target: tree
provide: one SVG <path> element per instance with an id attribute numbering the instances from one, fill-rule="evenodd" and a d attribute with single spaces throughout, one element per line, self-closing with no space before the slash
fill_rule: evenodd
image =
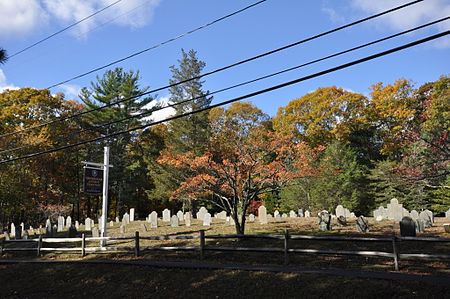
<path id="1" fill-rule="evenodd" d="M 0 48 L 0 64 L 4 64 L 7 60 L 8 58 L 6 50 L 2 48 Z"/>
<path id="2" fill-rule="evenodd" d="M 107 104 L 112 104 L 124 99 L 130 99 L 109 107 L 87 114 L 84 119 L 86 128 L 95 132 L 99 135 L 107 135 L 111 133 L 126 130 L 148 122 L 146 119 L 132 116 L 150 111 L 147 105 L 154 100 L 152 96 L 139 96 L 147 91 L 149 87 L 139 87 L 139 72 L 125 71 L 121 68 L 107 71 L 102 77 L 97 77 L 97 82 L 91 82 L 90 88 L 83 88 L 79 98 L 84 102 L 88 110 L 97 108 Z M 146 177 L 137 181 L 135 170 L 137 166 L 136 155 L 132 149 L 138 139 L 139 133 L 135 131 L 109 138 L 99 145 L 110 146 L 110 163 L 115 166 L 110 170 L 111 198 L 116 201 L 115 211 L 120 210 L 123 203 L 129 205 L 138 201 L 136 197 L 145 194 L 144 187 L 137 183 L 144 180 L 149 181 L 145 173 L 140 173 Z M 102 148 L 98 146 L 90 149 L 89 159 L 101 159 Z M 130 189 L 139 191 L 130 193 Z M 105 123 L 113 123 L 108 125 Z"/>
<path id="3" fill-rule="evenodd" d="M 196 51 L 192 50 L 188 52 L 182 51 L 182 57 L 178 62 L 178 66 L 171 66 L 172 77 L 169 82 L 171 85 L 182 82 L 187 81 L 187 82 L 175 85 L 170 88 L 170 102 L 176 104 L 175 109 L 176 115 L 180 115 L 190 111 L 195 111 L 199 109 L 208 107 L 212 99 L 208 91 L 203 91 L 203 85 L 204 81 L 197 79 L 205 66 L 205 62 L 198 59 Z M 174 155 L 189 152 L 193 153 L 198 156 L 202 155 L 208 146 L 210 130 L 207 111 L 172 120 L 167 126 L 167 130 L 164 135 L 164 147 L 166 152 L 170 152 Z M 180 169 L 176 169 L 171 165 L 158 163 L 157 159 L 149 159 L 150 167 L 149 172 L 155 187 L 149 194 L 150 198 L 155 201 L 163 201 L 167 204 L 173 190 L 175 190 L 182 181 L 184 175 Z M 183 202 L 187 207 L 191 206 L 190 200 Z"/>
<path id="4" fill-rule="evenodd" d="M 209 142 L 209 147 L 202 156 L 197 156 L 192 152 L 177 155 L 166 151 L 160 159 L 161 163 L 170 164 L 184 172 L 184 181 L 172 195 L 173 198 L 188 197 L 194 199 L 202 198 L 224 210 L 234 219 L 237 234 L 245 233 L 245 216 L 251 202 L 267 191 L 279 187 L 297 177 L 309 174 L 312 170 L 309 166 L 309 159 L 308 155 L 312 155 L 312 151 L 302 143 L 294 145 L 286 138 L 281 138 L 272 131 L 269 117 L 253 105 L 246 103 L 235 103 L 226 110 L 222 108 L 215 108 L 210 111 L 211 136 Z"/>

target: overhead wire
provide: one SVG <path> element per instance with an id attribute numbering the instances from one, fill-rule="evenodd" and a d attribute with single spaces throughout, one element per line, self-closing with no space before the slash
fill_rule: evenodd
<path id="1" fill-rule="evenodd" d="M 171 108 L 197 100 L 203 97 L 213 95 L 239 87 L 243 86 L 288 72 L 332 58 L 339 56 L 376 44 L 403 35 L 449 20 L 450 16 L 448 16 L 415 27 L 366 43 L 341 51 L 334 53 L 318 59 L 316 59 L 279 71 L 230 86 L 196 97 L 187 99 L 176 103 L 167 104 L 166 106 L 156 107 L 140 113 L 134 114 L 124 118 L 105 123 L 97 124 L 87 129 L 82 129 L 70 133 L 73 134 L 79 134 L 88 131 L 92 131 L 99 128 L 108 126 L 132 119 L 149 116 L 153 113 L 164 109 Z M 12 150 L 0 151 L 0 154 L 13 151 L 14 149 L 10 149 Z M 22 146 L 15 149 L 22 149 Z"/>
<path id="2" fill-rule="evenodd" d="M 74 118 L 85 114 L 90 113 L 111 107 L 143 96 L 183 84 L 191 81 L 200 79 L 225 70 L 262 58 L 293 47 L 319 38 L 344 29 L 367 21 L 387 14 L 407 7 L 418 3 L 425 0 L 416 0 L 384 11 L 346 24 L 318 34 L 308 37 L 287 45 L 251 57 L 213 70 L 188 79 L 147 91 L 134 96 L 115 101 L 99 107 L 83 111 L 64 117 L 52 120 L 26 128 L 7 133 L 1 134 L 0 138 L 18 134 L 29 130 L 38 128 L 58 122 Z M 49 89 L 68 82 L 72 79 L 67 80 L 47 88 Z M 260 4 L 258 2 L 252 5 Z M 249 9 L 247 7 L 243 9 Z M 110 67 L 113 64 L 109 64 Z M 131 56 L 137 53 L 130 55 Z"/>
<path id="3" fill-rule="evenodd" d="M 26 155 L 0 161 L 0 165 L 11 162 L 35 157 L 50 153 L 64 150 L 86 144 L 99 141 L 124 134 L 143 129 L 173 120 L 199 113 L 239 101 L 279 89 L 308 80 L 334 72 L 384 56 L 434 40 L 446 36 L 450 33 L 450 29 L 439 33 L 383 51 L 324 70 L 286 82 L 263 89 L 224 101 L 202 108 L 166 118 L 166 119 L 134 127 L 133 128 L 116 132 L 99 137 L 71 144 Z"/>

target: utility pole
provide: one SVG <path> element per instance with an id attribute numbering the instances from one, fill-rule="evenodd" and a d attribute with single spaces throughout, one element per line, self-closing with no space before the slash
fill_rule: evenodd
<path id="1" fill-rule="evenodd" d="M 104 149 L 103 179 L 102 206 L 102 221 L 101 236 L 106 238 L 107 234 L 107 214 L 108 194 L 108 189 L 109 169 L 110 165 L 109 164 L 109 150 L 110 150 L 109 146 L 105 146 Z M 106 245 L 106 240 L 102 240 L 101 244 L 104 246 Z"/>

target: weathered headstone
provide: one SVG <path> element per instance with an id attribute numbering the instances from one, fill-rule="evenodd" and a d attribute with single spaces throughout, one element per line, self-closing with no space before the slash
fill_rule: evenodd
<path id="1" fill-rule="evenodd" d="M 337 221 L 339 225 L 344 226 L 348 225 L 347 224 L 347 220 L 344 216 L 340 215 L 342 216 L 337 217 Z"/>
<path id="2" fill-rule="evenodd" d="M 258 220 L 260 224 L 267 224 L 268 222 L 267 214 L 267 210 L 266 210 L 265 206 L 261 205 L 258 209 Z"/>
<path id="3" fill-rule="evenodd" d="M 427 211 L 421 211 L 419 215 L 419 220 L 422 220 L 424 223 L 424 228 L 432 227 L 432 221 L 430 217 L 429 213 L 425 212 Z"/>
<path id="4" fill-rule="evenodd" d="M 28 230 L 23 230 L 22 233 L 22 239 L 26 240 L 29 239 L 29 235 L 27 231 Z"/>
<path id="5" fill-rule="evenodd" d="M 365 233 L 369 232 L 369 224 L 367 220 L 364 216 L 363 216 L 362 215 L 357 218 L 356 225 L 357 230 L 361 233 Z"/>
<path id="6" fill-rule="evenodd" d="M 319 229 L 322 231 L 327 231 L 331 230 L 331 216 L 329 212 L 325 210 L 324 210 L 318 213 L 319 226 Z"/>
<path id="7" fill-rule="evenodd" d="M 210 226 L 211 224 L 211 215 L 210 213 L 206 213 L 203 217 L 203 226 Z"/>
<path id="8" fill-rule="evenodd" d="M 305 213 L 305 218 L 310 218 L 311 215 L 309 210 L 306 210 Z"/>
<path id="9" fill-rule="evenodd" d="M 297 215 L 292 209 L 289 213 L 289 217 L 292 218 L 296 218 L 297 216 Z"/>
<path id="10" fill-rule="evenodd" d="M 92 227 L 92 237 L 99 237 L 99 229 L 96 227 Z"/>
<path id="11" fill-rule="evenodd" d="M 73 238 L 77 236 L 77 230 L 75 226 L 75 225 L 72 224 L 69 228 L 68 230 L 68 234 L 69 238 Z"/>
<path id="12" fill-rule="evenodd" d="M 399 221 L 401 221 L 401 220 L 403 216 L 403 208 L 402 204 L 399 204 L 397 199 L 395 198 L 393 198 L 387 206 L 387 215 L 388 219 Z"/>
<path id="13" fill-rule="evenodd" d="M 445 212 L 445 216 L 446 218 L 450 219 L 450 208 L 449 210 Z"/>
<path id="14" fill-rule="evenodd" d="M 115 222 L 118 223 L 120 222 L 120 218 L 117 216 L 116 215 Z"/>
<path id="15" fill-rule="evenodd" d="M 282 218 L 288 218 L 288 215 L 285 213 L 283 213 L 281 217 Z"/>
<path id="16" fill-rule="evenodd" d="M 419 218 L 419 214 L 416 210 L 412 210 L 410 213 L 410 217 L 415 221 Z"/>
<path id="17" fill-rule="evenodd" d="M 130 217 L 130 222 L 135 221 L 135 208 L 130 208 L 130 215 L 129 213 Z"/>
<path id="18" fill-rule="evenodd" d="M 221 212 L 216 214 L 216 217 L 217 219 L 226 220 L 227 215 L 226 211 L 221 211 Z"/>
<path id="19" fill-rule="evenodd" d="M 342 205 L 338 205 L 335 210 L 335 214 L 338 219 L 341 216 L 345 218 L 346 218 L 345 211 L 344 207 Z"/>
<path id="20" fill-rule="evenodd" d="M 92 230 L 92 223 L 90 218 L 89 217 L 85 219 L 85 230 L 88 231 Z"/>
<path id="21" fill-rule="evenodd" d="M 249 214 L 249 219 L 248 217 L 249 221 L 250 222 L 254 222 L 255 221 L 255 217 L 254 214 Z"/>
<path id="22" fill-rule="evenodd" d="M 414 220 L 410 217 L 405 215 L 399 223 L 400 225 L 400 233 L 402 237 L 415 237 L 416 235 L 416 224 Z"/>
<path id="23" fill-rule="evenodd" d="M 122 224 L 123 224 L 127 225 L 130 224 L 130 215 L 127 213 L 125 213 L 122 218 Z"/>
<path id="24" fill-rule="evenodd" d="M 381 221 L 387 218 L 387 209 L 386 209 L 382 206 L 379 207 L 379 208 L 373 211 L 373 215 L 376 221 Z"/>
<path id="25" fill-rule="evenodd" d="M 6 230 L 4 233 L 4 237 L 6 241 L 9 241 L 11 239 L 9 234 Z"/>
<path id="26" fill-rule="evenodd" d="M 66 227 L 67 229 L 71 227 L 72 225 L 72 220 L 71 216 L 68 216 L 66 219 Z"/>
<path id="27" fill-rule="evenodd" d="M 207 209 L 204 207 L 200 207 L 200 208 L 196 215 L 197 219 L 202 220 L 203 222 L 204 217 L 206 214 L 207 213 L 208 213 Z"/>
<path id="28" fill-rule="evenodd" d="M 434 216 L 432 212 L 429 210 L 427 209 L 423 211 L 429 215 L 429 220 L 430 218 L 432 225 L 434 222 Z"/>
<path id="29" fill-rule="evenodd" d="M 21 222 L 20 225 L 20 232 L 19 237 L 22 238 L 23 236 L 24 231 L 25 233 L 25 226 L 23 222 Z"/>
<path id="30" fill-rule="evenodd" d="M 171 219 L 170 223 L 171 227 L 178 227 L 179 225 L 179 217 L 178 219 L 177 215 L 173 215 L 171 218 Z"/>
<path id="31" fill-rule="evenodd" d="M 77 221 L 79 220 L 75 221 L 75 227 L 78 231 L 80 226 L 79 224 L 79 221 Z"/>
<path id="32" fill-rule="evenodd" d="M 423 233 L 425 230 L 425 221 L 419 218 L 415 221 L 416 225 L 416 233 Z"/>
<path id="33" fill-rule="evenodd" d="M 58 216 L 57 221 L 57 230 L 58 232 L 62 232 L 64 229 L 64 217 L 62 216 Z"/>
<path id="34" fill-rule="evenodd" d="M 402 216 L 403 216 L 402 218 L 403 220 L 403 217 L 408 216 L 410 217 L 410 212 L 405 208 L 403 208 L 402 212 Z"/>
<path id="35" fill-rule="evenodd" d="M 157 218 L 157 213 L 156 211 L 152 211 L 152 214 L 151 212 L 149 219 L 150 217 L 150 224 L 151 228 L 156 228 L 158 227 Z"/>
<path id="36" fill-rule="evenodd" d="M 16 228 L 14 223 L 11 223 L 10 228 L 10 237 L 13 239 L 17 238 L 16 237 Z"/>
<path id="37" fill-rule="evenodd" d="M 304 213 L 303 209 L 299 209 L 298 212 L 298 217 L 304 217 Z"/>
<path id="38" fill-rule="evenodd" d="M 274 214 L 274 218 L 281 218 L 280 214 L 278 210 L 275 210 Z"/>
<path id="39" fill-rule="evenodd" d="M 46 230 L 46 233 L 49 234 L 50 234 L 52 229 L 51 221 L 52 220 L 48 219 L 47 218 L 45 226 Z"/>
<path id="40" fill-rule="evenodd" d="M 182 211 L 178 211 L 176 215 L 178 218 L 179 222 L 183 221 L 184 220 L 184 216 Z"/>
<path id="41" fill-rule="evenodd" d="M 162 213 L 163 217 L 163 222 L 170 222 L 171 214 L 170 209 L 169 211 L 166 207 L 166 209 L 164 209 Z"/>
<path id="42" fill-rule="evenodd" d="M 109 226 L 110 227 L 114 227 L 114 221 L 110 221 Z"/>
<path id="43" fill-rule="evenodd" d="M 191 219 L 192 217 L 191 212 L 185 212 L 184 217 L 184 221 L 186 226 L 189 227 L 191 226 Z"/>

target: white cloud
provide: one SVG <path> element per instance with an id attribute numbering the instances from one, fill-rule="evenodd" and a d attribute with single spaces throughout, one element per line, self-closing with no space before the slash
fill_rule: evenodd
<path id="1" fill-rule="evenodd" d="M 79 96 L 81 89 L 81 87 L 77 85 L 73 84 L 64 84 L 58 87 L 61 89 L 64 94 L 66 99 L 70 100 L 74 99 L 77 100 Z"/>
<path id="2" fill-rule="evenodd" d="M 0 37 L 14 38 L 35 32 L 48 24 L 50 20 L 56 20 L 60 29 L 82 19 L 107 6 L 115 2 L 117 0 L 0 0 Z M 161 0 L 122 0 L 122 1 L 73 27 L 70 31 L 73 35 L 78 36 L 85 37 L 89 31 L 96 27 L 106 23 L 111 23 L 116 25 L 135 28 L 147 25 L 152 19 L 155 8 L 157 7 Z"/>
<path id="3" fill-rule="evenodd" d="M 31 32 L 40 26 L 47 23 L 48 19 L 48 14 L 43 9 L 39 0 L 0 0 L 0 37 L 7 38 L 20 36 Z"/>
<path id="4" fill-rule="evenodd" d="M 165 108 L 154 112 L 148 117 L 144 118 L 145 119 L 155 121 L 160 121 L 165 119 L 176 114 L 175 109 L 171 107 L 170 107 Z M 169 96 L 165 96 L 167 97 L 163 97 L 156 101 L 154 101 L 148 104 L 145 108 L 149 109 L 153 107 L 158 103 L 162 107 L 166 106 L 170 103 L 169 98 Z"/>
<path id="5" fill-rule="evenodd" d="M 426 0 L 428 1 L 421 2 L 387 15 L 383 17 L 383 25 L 398 30 L 403 30 L 440 18 L 444 17 L 450 14 L 450 2 L 447 0 Z M 352 6 L 358 10 L 363 11 L 370 14 L 380 12 L 400 5 L 406 2 L 402 0 L 351 0 Z M 449 22 L 445 22 L 438 25 L 437 27 L 441 29 L 450 27 Z"/>
<path id="6" fill-rule="evenodd" d="M 13 85 L 8 83 L 7 80 L 6 76 L 3 71 L 4 70 L 0 69 L 0 93 L 5 92 L 3 91 L 10 90 L 18 89 L 20 88 Z"/>

